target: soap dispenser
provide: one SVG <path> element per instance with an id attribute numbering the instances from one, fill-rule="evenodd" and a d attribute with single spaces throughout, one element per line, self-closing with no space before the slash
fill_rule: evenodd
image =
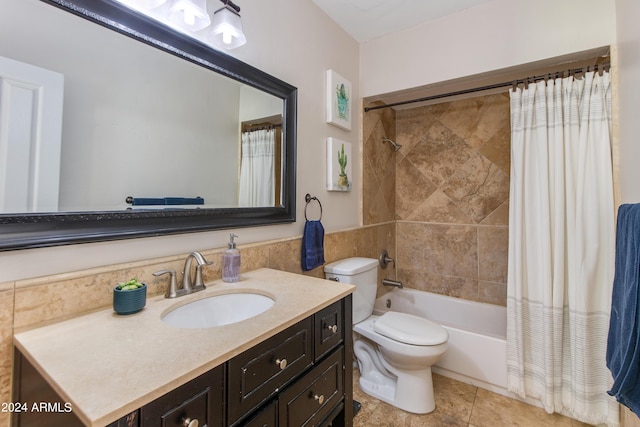
<path id="1" fill-rule="evenodd" d="M 224 282 L 236 282 L 240 280 L 241 257 L 240 252 L 236 247 L 236 243 L 234 242 L 234 238 L 239 237 L 231 232 L 230 237 L 230 241 L 228 244 L 228 249 L 223 252 L 222 259 L 222 278 Z"/>

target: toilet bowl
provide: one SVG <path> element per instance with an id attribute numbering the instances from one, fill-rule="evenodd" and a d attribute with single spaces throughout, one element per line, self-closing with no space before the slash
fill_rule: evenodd
<path id="1" fill-rule="evenodd" d="M 447 349 L 448 334 L 445 329 L 435 323 L 421 317 L 391 311 L 379 316 L 372 313 L 377 287 L 377 260 L 365 258 L 350 258 L 325 265 L 325 275 L 329 279 L 353 284 L 357 287 L 353 297 L 354 351 L 360 373 L 359 387 L 366 393 L 406 411 L 419 414 L 431 412 L 435 409 L 435 401 L 432 380 L 431 366 L 438 361 Z"/>

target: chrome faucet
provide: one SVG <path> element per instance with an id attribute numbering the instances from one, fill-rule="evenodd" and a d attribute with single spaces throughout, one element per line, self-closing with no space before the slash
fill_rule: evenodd
<path id="1" fill-rule="evenodd" d="M 181 296 L 186 295 L 206 289 L 202 275 L 202 266 L 213 264 L 208 261 L 198 252 L 191 252 L 185 261 L 183 273 L 182 288 L 178 290 L 175 270 L 161 270 L 153 273 L 154 276 L 159 276 L 165 274 L 170 274 L 170 284 L 166 294 L 165 295 L 166 298 L 175 298 Z M 195 268 L 195 281 L 192 280 L 191 270 L 192 268 L 192 262 L 195 258 L 197 264 Z"/>
<path id="2" fill-rule="evenodd" d="M 402 289 L 403 289 L 403 284 L 401 281 L 397 281 L 385 278 L 385 279 L 382 280 L 382 284 L 385 286 L 389 286 L 396 287 Z"/>

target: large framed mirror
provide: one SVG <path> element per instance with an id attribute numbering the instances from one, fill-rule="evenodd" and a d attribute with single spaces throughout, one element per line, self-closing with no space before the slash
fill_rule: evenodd
<path id="1" fill-rule="evenodd" d="M 297 89 L 292 85 L 127 8 L 115 0 L 8 0 L 0 24 L 13 40 L 0 36 L 0 150 L 4 155 L 0 162 L 0 250 L 8 250 L 295 222 Z M 258 182 L 272 182 L 257 189 L 244 176 L 253 174 L 248 156 L 252 134 L 265 131 L 276 135 L 271 170 Z M 51 76 L 58 89 L 44 88 L 48 100 L 57 89 L 61 99 L 45 109 L 40 103 L 43 92 L 33 92 L 29 79 L 15 76 L 24 66 Z M 53 121 L 31 122 L 44 109 L 53 111 Z M 48 125 L 58 145 L 42 138 Z M 38 114 L 24 113 L 21 108 L 37 110 Z M 27 125 L 16 119 L 28 115 Z"/>

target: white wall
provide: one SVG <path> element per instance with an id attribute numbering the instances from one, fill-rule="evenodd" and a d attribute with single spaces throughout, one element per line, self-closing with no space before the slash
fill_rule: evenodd
<path id="1" fill-rule="evenodd" d="M 637 164 L 640 159 L 640 84 L 638 78 L 640 74 L 640 26 L 637 19 L 640 15 L 640 3 L 636 0 L 616 0 L 616 6 L 619 68 L 618 72 L 619 80 L 619 117 L 620 165 L 620 186 L 622 203 L 640 203 L 640 169 Z"/>
<path id="2" fill-rule="evenodd" d="M 527 63 L 612 44 L 615 40 L 615 0 L 496 0 L 413 28 L 376 39 L 361 45 L 361 96 L 366 97 L 406 89 Z"/>
<path id="3" fill-rule="evenodd" d="M 240 91 L 240 99 L 239 122 L 249 121 L 278 115 L 282 115 L 282 100 L 274 96 L 265 93 L 249 86 L 243 85 Z"/>
<path id="4" fill-rule="evenodd" d="M 360 122 L 359 114 L 354 114 L 351 133 L 341 130 L 325 123 L 325 74 L 327 69 L 333 69 L 352 82 L 354 87 L 353 99 L 359 99 L 358 44 L 309 0 L 241 0 L 243 26 L 248 40 L 246 45 L 232 51 L 232 55 L 293 85 L 298 88 L 297 222 L 293 224 L 232 230 L 239 236 L 239 244 L 301 235 L 304 221 L 304 194 L 309 193 L 320 198 L 324 207 L 323 223 L 327 232 L 359 226 L 360 183 L 356 182 L 351 193 L 330 193 L 325 191 L 325 137 L 336 137 L 358 146 Z M 209 232 L 160 237 L 7 252 L 0 252 L 0 283 L 22 278 L 33 277 L 99 266 L 225 246 L 230 229 L 217 232 Z M 41 3 L 36 0 L 0 0 L 0 8 L 4 17 L 12 3 L 21 2 Z M 358 157 L 354 160 L 353 171 L 355 177 L 360 177 L 360 162 Z"/>

